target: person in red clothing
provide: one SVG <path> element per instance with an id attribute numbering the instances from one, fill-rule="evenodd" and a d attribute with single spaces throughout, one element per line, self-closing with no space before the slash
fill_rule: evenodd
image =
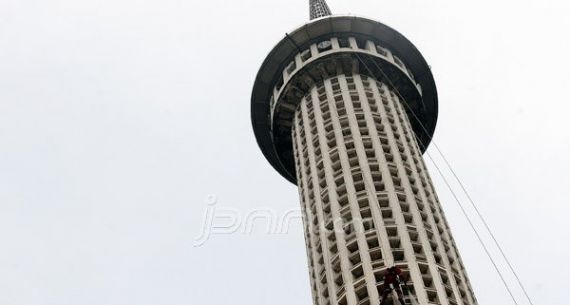
<path id="1" fill-rule="evenodd" d="M 405 305 L 404 296 L 402 290 L 400 276 L 402 272 L 400 268 L 396 266 L 388 268 L 384 276 L 384 289 L 380 305 L 384 305 L 388 296 L 394 291 L 397 293 L 399 301 L 401 305 Z"/>

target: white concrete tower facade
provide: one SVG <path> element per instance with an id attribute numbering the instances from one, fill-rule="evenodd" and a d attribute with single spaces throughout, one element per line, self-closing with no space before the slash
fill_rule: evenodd
<path id="1" fill-rule="evenodd" d="M 267 159 L 285 178 L 298 185 L 303 213 L 313 300 L 314 305 L 378 305 L 384 288 L 383 277 L 388 267 L 399 266 L 409 280 L 405 294 L 410 305 L 413 298 L 421 305 L 473 305 L 477 304 L 463 265 L 421 154 L 430 142 L 437 117 L 437 95 L 433 77 L 426 62 L 414 46 L 398 32 L 376 21 L 357 17 L 331 16 L 327 5 L 322 1 L 311 1 L 311 17 L 317 19 L 288 34 L 272 51 L 262 66 L 257 78 L 252 98 L 252 121 L 258 142 Z M 397 304 L 396 300 L 389 299 L 387 304 Z"/>

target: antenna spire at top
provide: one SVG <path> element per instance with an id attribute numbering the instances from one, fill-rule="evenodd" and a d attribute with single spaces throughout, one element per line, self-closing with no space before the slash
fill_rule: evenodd
<path id="1" fill-rule="evenodd" d="M 310 8 L 310 18 L 311 20 L 322 17 L 332 15 L 331 11 L 325 0 L 309 0 Z"/>

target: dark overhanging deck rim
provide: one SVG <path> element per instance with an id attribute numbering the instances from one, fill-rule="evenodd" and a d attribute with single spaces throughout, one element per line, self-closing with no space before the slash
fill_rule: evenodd
<path id="1" fill-rule="evenodd" d="M 317 19 L 305 24 L 288 34 L 273 48 L 264 61 L 256 77 L 251 100 L 251 108 L 252 124 L 257 142 L 265 157 L 276 170 L 285 178 L 296 185 L 295 170 L 286 168 L 283 164 L 273 144 L 269 119 L 269 103 L 277 76 L 300 50 L 304 50 L 309 45 L 320 40 L 324 36 L 330 36 L 336 34 L 352 34 L 369 38 L 380 42 L 398 56 L 414 74 L 417 82 L 421 85 L 423 93 L 423 113 L 416 114 L 422 119 L 423 128 L 417 123 L 415 118 L 409 118 L 419 139 L 422 152 L 428 147 L 436 127 L 438 111 L 437 91 L 433 77 L 429 66 L 417 48 L 406 38 L 395 30 L 377 21 L 362 17 L 354 16 L 340 16 L 336 15 Z"/>

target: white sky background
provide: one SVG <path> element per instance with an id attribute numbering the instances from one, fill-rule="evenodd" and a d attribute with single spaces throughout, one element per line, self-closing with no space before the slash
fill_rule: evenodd
<path id="1" fill-rule="evenodd" d="M 286 235 L 264 235 L 260 222 L 253 235 L 236 234 L 212 237 L 203 247 L 193 248 L 194 239 L 200 232 L 208 194 L 216 194 L 219 208 L 230 207 L 246 213 L 256 208 L 272 209 L 280 213 L 299 207 L 296 188 L 278 175 L 266 162 L 256 144 L 250 124 L 250 94 L 256 72 L 267 53 L 285 33 L 308 20 L 308 0 L 243 0 L 239 1 L 153 0 L 50 1 L 0 0 L 0 305 L 154 305 L 158 304 L 259 305 L 312 304 L 302 227 L 298 222 Z M 538 305 L 566 305 L 570 266 L 569 225 L 570 172 L 568 123 L 570 75 L 569 2 L 560 1 L 394 1 L 329 0 L 333 12 L 364 15 L 387 23 L 408 37 L 418 47 L 432 67 L 439 93 L 440 113 L 435 139 L 478 203 Z M 457 206 L 432 166 L 432 174 L 480 304 L 497 305 L 512 304 Z"/>

